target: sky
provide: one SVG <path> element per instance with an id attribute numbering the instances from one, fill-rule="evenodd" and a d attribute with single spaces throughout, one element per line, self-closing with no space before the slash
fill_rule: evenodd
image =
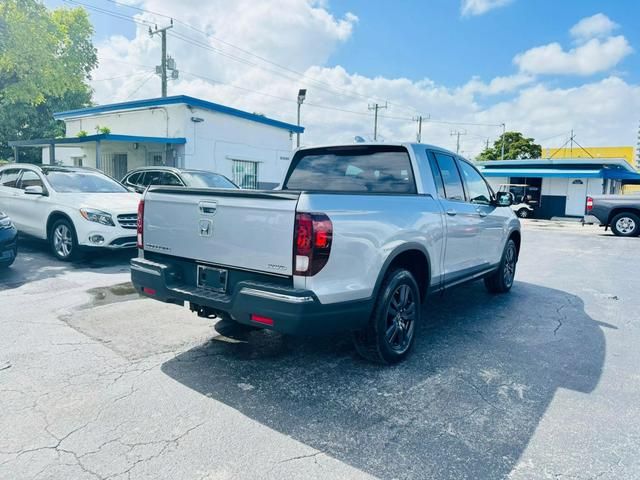
<path id="1" fill-rule="evenodd" d="M 458 131 L 462 155 L 473 157 L 498 137 L 503 129 L 521 131 L 546 147 L 562 146 L 573 130 L 577 141 L 584 146 L 636 145 L 640 118 L 640 28 L 640 2 L 625 0 L 610 2 L 590 0 L 433 0 L 425 1 L 338 0 L 207 0 L 45 0 L 49 8 L 86 6 L 94 25 L 100 65 L 93 75 L 94 100 L 100 104 L 160 96 L 160 79 L 152 72 L 160 57 L 160 38 L 148 36 L 148 25 L 166 26 L 173 17 L 175 27 L 169 31 L 168 53 L 175 58 L 181 76 L 169 82 L 169 95 L 186 94 L 295 123 L 297 89 L 308 88 L 307 99 L 302 107 L 303 145 L 352 142 L 355 136 L 373 139 L 373 117 L 369 104 L 388 105 L 379 113 L 379 141 L 415 141 L 418 115 L 424 116 L 421 141 L 455 149 Z"/>

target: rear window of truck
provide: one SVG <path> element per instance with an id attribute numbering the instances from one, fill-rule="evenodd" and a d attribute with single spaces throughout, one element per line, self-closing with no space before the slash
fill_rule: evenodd
<path id="1" fill-rule="evenodd" d="M 330 147 L 304 150 L 296 153 L 289 169 L 283 188 L 291 190 L 370 193 L 416 194 L 416 188 L 413 172 L 408 152 L 404 147 L 390 146 L 361 146 Z"/>

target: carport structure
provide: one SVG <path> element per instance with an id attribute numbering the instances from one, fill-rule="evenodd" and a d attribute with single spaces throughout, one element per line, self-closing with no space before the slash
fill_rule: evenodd
<path id="1" fill-rule="evenodd" d="M 56 138 L 10 141 L 9 145 L 14 149 L 14 157 L 18 159 L 18 149 L 23 148 L 42 148 L 48 150 L 48 155 L 43 155 L 43 163 L 54 164 L 62 163 L 57 154 L 58 148 L 73 149 L 70 159 L 74 165 L 99 168 L 118 180 L 124 176 L 128 170 L 147 165 L 175 165 L 174 159 L 180 157 L 187 139 L 180 137 L 171 138 L 104 133 L 99 134 L 65 138 Z"/>

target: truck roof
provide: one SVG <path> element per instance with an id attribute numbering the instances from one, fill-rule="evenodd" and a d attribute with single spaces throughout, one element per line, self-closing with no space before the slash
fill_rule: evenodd
<path id="1" fill-rule="evenodd" d="M 309 150 L 313 149 L 324 148 L 348 147 L 367 146 L 397 146 L 409 148 L 428 148 L 443 151 L 455 156 L 460 156 L 448 149 L 435 145 L 422 143 L 412 142 L 363 142 L 359 143 L 345 143 L 325 144 L 301 147 L 295 151 Z"/>

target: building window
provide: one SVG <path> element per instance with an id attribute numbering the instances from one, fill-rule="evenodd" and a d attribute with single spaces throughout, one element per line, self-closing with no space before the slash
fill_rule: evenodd
<path id="1" fill-rule="evenodd" d="M 258 162 L 235 160 L 233 160 L 232 170 L 233 174 L 233 181 L 242 188 L 247 189 L 258 189 Z"/>
<path id="2" fill-rule="evenodd" d="M 147 154 L 146 165 L 149 166 L 162 166 L 165 164 L 164 159 L 164 152 L 148 152 Z"/>
<path id="3" fill-rule="evenodd" d="M 73 156 L 71 158 L 73 162 L 73 166 L 76 167 L 82 167 L 83 165 L 83 158 L 81 157 Z"/>
<path id="4" fill-rule="evenodd" d="M 127 154 L 117 153 L 102 154 L 102 162 L 103 170 L 105 173 L 118 181 L 124 177 L 128 170 L 128 161 Z"/>

